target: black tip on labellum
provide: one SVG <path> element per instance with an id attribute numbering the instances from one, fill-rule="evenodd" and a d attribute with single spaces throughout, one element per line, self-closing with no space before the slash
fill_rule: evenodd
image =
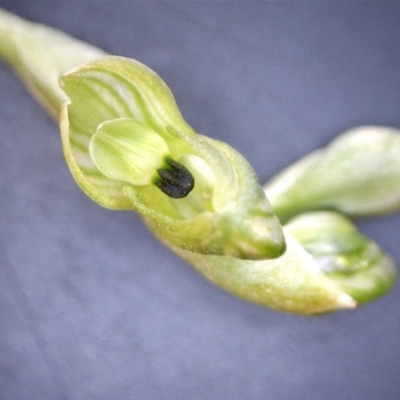
<path id="1" fill-rule="evenodd" d="M 194 178 L 188 169 L 181 164 L 177 162 L 171 158 L 167 157 L 165 160 L 166 166 L 165 168 L 161 168 L 157 170 L 159 177 L 154 182 L 157 187 L 163 192 L 167 195 L 172 198 L 182 198 L 187 196 L 192 190 L 194 186 Z"/>

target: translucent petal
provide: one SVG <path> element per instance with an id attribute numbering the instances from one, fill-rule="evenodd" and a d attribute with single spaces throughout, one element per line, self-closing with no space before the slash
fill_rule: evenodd
<path id="1" fill-rule="evenodd" d="M 99 170 L 105 175 L 110 178 L 130 183 L 136 185 L 150 185 L 157 174 L 157 169 L 163 166 L 165 158 L 169 153 L 168 147 L 164 139 L 147 126 L 133 119 L 123 118 L 107 121 L 99 125 L 96 132 L 91 139 L 89 148 L 91 157 Z"/>

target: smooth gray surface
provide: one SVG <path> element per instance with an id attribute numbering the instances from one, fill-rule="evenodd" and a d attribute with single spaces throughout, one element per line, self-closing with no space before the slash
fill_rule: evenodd
<path id="1" fill-rule="evenodd" d="M 63 160 L 57 129 L 3 63 L 0 67 L 0 400 L 119 400 L 186 399 L 397 400 L 400 392 L 400 292 L 398 286 L 390 295 L 361 309 L 313 318 L 305 318 L 273 312 L 231 297 L 209 283 L 158 243 L 134 214 L 108 211 L 91 202 L 75 185 Z M 199 132 L 227 141 L 249 158 L 262 182 L 293 160 L 323 145 L 345 129 L 364 124 L 380 124 L 400 127 L 400 2 L 99 2 L 0 1 L 0 5 L 26 18 L 62 29 L 111 53 L 134 57 L 157 71 L 170 86 L 186 119 Z M 382 244 L 400 264 L 400 216 L 359 222 L 361 229 Z"/>

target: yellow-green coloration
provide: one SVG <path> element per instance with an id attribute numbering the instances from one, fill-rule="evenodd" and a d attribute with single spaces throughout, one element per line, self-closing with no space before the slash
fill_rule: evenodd
<path id="1" fill-rule="evenodd" d="M 312 155 L 272 180 L 266 191 L 272 200 L 272 207 L 248 162 L 235 150 L 226 144 L 198 134 L 185 122 L 168 87 L 156 73 L 135 60 L 109 55 L 53 29 L 25 21 L 0 9 L 0 54 L 17 72 L 50 114 L 59 120 L 65 159 L 76 182 L 87 195 L 100 205 L 112 209 L 137 211 L 156 236 L 173 251 L 186 260 L 208 279 L 236 296 L 278 310 L 303 314 L 312 314 L 354 307 L 359 303 L 371 300 L 389 290 L 395 280 L 392 260 L 372 242 L 357 232 L 352 224 L 340 216 L 314 214 L 301 216 L 283 228 L 275 214 L 275 209 L 283 222 L 304 211 L 328 207 L 355 214 L 387 211 L 399 207 L 400 167 L 400 139 L 396 131 L 370 133 L 367 141 L 356 135 L 347 135 L 328 148 Z"/>
<path id="2" fill-rule="evenodd" d="M 94 163 L 101 173 L 112 179 L 136 185 L 150 185 L 157 174 L 157 169 L 161 167 L 164 163 L 165 158 L 169 155 L 169 149 L 164 139 L 163 139 L 146 125 L 133 119 L 125 118 L 121 118 L 101 123 L 97 128 L 96 132 L 92 137 L 90 141 L 89 148 L 90 155 Z"/>
<path id="3" fill-rule="evenodd" d="M 60 73 L 66 72 L 73 67 L 106 55 L 102 50 L 81 41 L 74 39 L 62 32 L 42 25 L 29 22 L 20 18 L 13 14 L 0 9 L 0 56 L 12 66 L 36 98 L 54 118 L 58 119 L 59 110 L 61 101 L 65 100 L 65 96 L 58 84 L 58 80 Z"/>
<path id="4" fill-rule="evenodd" d="M 303 314 L 313 314 L 342 309 L 348 309 L 356 307 L 357 303 L 354 299 L 339 288 L 319 270 L 312 258 L 294 238 L 286 234 L 287 250 L 283 256 L 274 260 L 254 261 L 246 261 L 231 257 L 221 256 L 205 256 L 175 248 L 175 252 L 195 267 L 199 272 L 216 285 L 243 299 L 281 311 Z"/>
<path id="5" fill-rule="evenodd" d="M 285 251 L 285 245 L 282 229 L 250 165 L 234 150 L 227 145 L 194 133 L 183 119 L 167 86 L 155 73 L 136 61 L 122 57 L 108 56 L 76 68 L 60 77 L 60 83 L 68 98 L 63 107 L 60 120 L 65 157 L 77 182 L 90 197 L 103 206 L 115 209 L 134 209 L 147 219 L 147 223 L 170 243 L 189 250 L 205 254 L 226 254 L 245 259 L 261 259 L 278 257 Z M 160 169 L 165 169 L 164 161 L 167 156 L 181 164 L 189 170 L 196 158 L 206 165 L 204 178 L 200 167 L 194 171 L 197 188 L 182 199 L 172 199 L 154 185 L 154 178 Z M 214 183 L 210 192 L 210 174 Z M 188 218 L 188 208 L 192 212 Z M 192 161 L 186 166 L 186 160 Z"/>
<path id="6" fill-rule="evenodd" d="M 345 292 L 349 294 L 359 303 L 364 303 L 380 296 L 388 291 L 393 287 L 396 277 L 396 269 L 392 258 L 382 251 L 376 243 L 358 232 L 356 228 L 346 217 L 334 212 L 310 212 L 299 216 L 290 221 L 285 227 L 285 231 L 294 236 L 309 254 L 311 254 L 316 265 L 322 271 Z"/>

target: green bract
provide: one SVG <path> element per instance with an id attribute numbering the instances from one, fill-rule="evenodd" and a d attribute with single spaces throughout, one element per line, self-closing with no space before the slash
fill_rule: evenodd
<path id="1" fill-rule="evenodd" d="M 335 310 L 356 308 L 357 302 L 333 281 L 327 277 L 315 262 L 312 257 L 290 233 L 286 233 L 287 250 L 284 255 L 273 260 L 251 261 L 225 256 L 202 255 L 177 248 L 172 249 L 212 282 L 220 287 L 237 296 L 246 300 L 281 311 L 303 314 L 309 314 L 322 313 Z"/>
<path id="2" fill-rule="evenodd" d="M 137 211 L 159 239 L 211 281 L 233 294 L 250 301 L 279 310 L 304 314 L 310 314 L 355 307 L 385 293 L 392 287 L 395 277 L 393 262 L 374 242 L 357 232 L 353 224 L 341 215 L 330 212 L 315 212 L 299 215 L 308 210 L 333 209 L 352 215 L 388 212 L 400 207 L 400 135 L 392 129 L 371 127 L 349 133 L 333 142 L 328 148 L 315 153 L 289 168 L 268 184 L 266 192 L 273 202 L 271 206 L 250 165 L 239 153 L 226 144 L 195 133 L 182 117 L 171 92 L 159 76 L 141 63 L 123 57 L 109 56 L 99 50 L 48 27 L 30 23 L 0 9 L 0 55 L 16 70 L 33 93 L 60 123 L 62 142 L 66 161 L 77 183 L 86 194 L 99 204 L 110 209 Z"/>

